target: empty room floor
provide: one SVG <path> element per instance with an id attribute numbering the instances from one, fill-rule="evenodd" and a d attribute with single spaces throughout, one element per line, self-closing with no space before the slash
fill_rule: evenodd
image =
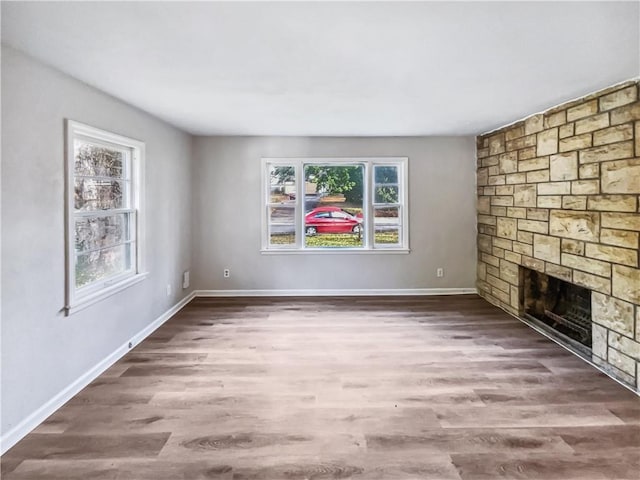
<path id="1" fill-rule="evenodd" d="M 65 479 L 367 479 L 637 479 L 640 466 L 640 401 L 637 396 L 530 328 L 474 295 L 440 297 L 276 298 L 196 299 L 64 406 L 2 457 L 3 479 Z"/>

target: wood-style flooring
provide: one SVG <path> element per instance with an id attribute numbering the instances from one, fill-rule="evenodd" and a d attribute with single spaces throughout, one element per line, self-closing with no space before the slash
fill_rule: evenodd
<path id="1" fill-rule="evenodd" d="M 198 299 L 190 304 L 64 406 L 2 457 L 3 479 L 93 480 L 302 479 L 535 479 L 580 480 L 640 478 L 640 399 L 629 391 L 525 325 L 475 296 L 434 297 Z"/>

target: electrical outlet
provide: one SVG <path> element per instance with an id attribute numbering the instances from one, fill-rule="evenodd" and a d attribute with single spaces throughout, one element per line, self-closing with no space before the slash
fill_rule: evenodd
<path id="1" fill-rule="evenodd" d="M 190 273 L 188 270 L 183 273 L 183 274 L 182 288 L 184 289 L 189 288 L 190 284 Z"/>
<path id="2" fill-rule="evenodd" d="M 223 271 L 223 277 L 225 278 L 229 278 L 230 276 L 230 269 L 226 268 Z"/>
<path id="3" fill-rule="evenodd" d="M 444 275 L 444 270 L 441 266 L 440 268 L 437 268 L 436 275 L 437 273 L 437 277 L 443 277 Z"/>
<path id="4" fill-rule="evenodd" d="M 172 289 L 171 284 L 167 284 L 166 291 L 166 295 L 169 296 L 171 295 Z"/>

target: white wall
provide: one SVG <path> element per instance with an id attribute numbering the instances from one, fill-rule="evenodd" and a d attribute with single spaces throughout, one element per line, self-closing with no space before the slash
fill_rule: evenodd
<path id="1" fill-rule="evenodd" d="M 32 60 L 14 50 L 2 47 L 2 348 L 1 356 L 2 418 L 1 431 L 4 435 L 66 387 L 144 328 L 187 294 L 179 285 L 181 273 L 191 265 L 191 137 L 150 116 L 88 86 Z M 146 142 L 147 266 L 150 275 L 145 281 L 69 317 L 62 315 L 65 302 L 64 235 L 64 118 L 69 118 Z M 166 296 L 166 284 L 173 284 L 173 295 Z"/>
<path id="2" fill-rule="evenodd" d="M 198 288 L 211 290 L 338 289 L 473 288 L 475 283 L 476 251 L 475 202 L 475 152 L 474 139 L 470 137 L 421 138 L 417 137 L 360 138 L 290 137 L 196 137 L 194 141 L 194 236 L 195 280 Z M 350 255 L 261 255 L 261 157 L 386 156 L 409 156 L 410 254 Z M 436 267 L 445 268 L 445 278 L 436 278 Z M 227 267 L 231 269 L 231 278 L 224 279 L 221 272 Z"/>

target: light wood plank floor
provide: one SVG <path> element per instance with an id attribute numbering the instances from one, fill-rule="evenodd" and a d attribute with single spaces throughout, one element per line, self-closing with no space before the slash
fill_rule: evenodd
<path id="1" fill-rule="evenodd" d="M 194 301 L 2 457 L 3 479 L 65 479 L 154 479 L 436 479 L 639 479 L 640 466 L 640 399 L 627 390 L 523 324 L 475 296 L 407 297 L 292 299 L 201 299 Z"/>

